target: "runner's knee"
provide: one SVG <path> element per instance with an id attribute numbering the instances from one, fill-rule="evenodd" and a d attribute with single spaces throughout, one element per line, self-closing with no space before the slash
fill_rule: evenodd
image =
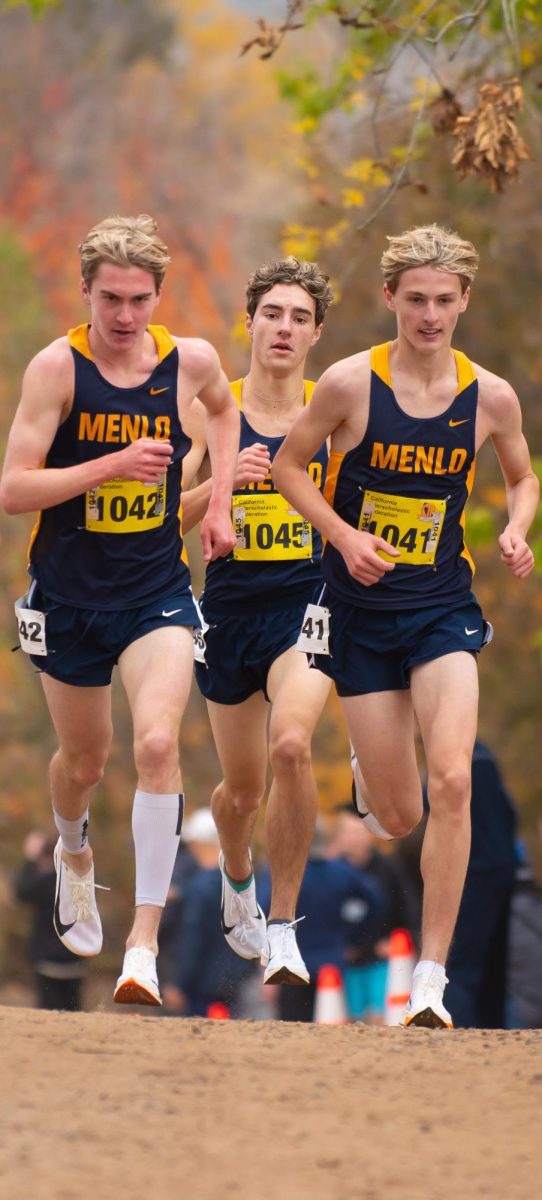
<path id="1" fill-rule="evenodd" d="M 311 761 L 311 752 L 310 741 L 305 730 L 296 726 L 280 731 L 277 735 L 271 737 L 269 751 L 270 762 L 274 775 L 286 771 L 290 772 L 309 768 Z"/>
<path id="2" fill-rule="evenodd" d="M 430 773 L 428 783 L 428 792 L 430 807 L 432 812 L 446 811 L 447 813 L 461 818 L 469 808 L 471 788 L 471 771 L 470 764 L 464 764 L 459 763 Z"/>
<path id="3" fill-rule="evenodd" d="M 139 774 L 153 773 L 168 770 L 178 761 L 178 740 L 173 731 L 167 728 L 157 726 L 147 730 L 134 740 L 134 761 Z"/>
<path id="4" fill-rule="evenodd" d="M 245 783 L 227 784 L 225 781 L 220 789 L 221 793 L 219 803 L 226 805 L 229 809 L 234 811 L 237 815 L 245 817 L 250 815 L 258 810 L 263 799 L 266 785 L 251 781 Z"/>
<path id="5" fill-rule="evenodd" d="M 64 751 L 60 751 L 54 757 L 51 764 L 51 771 L 53 776 L 58 769 L 67 783 L 74 791 L 86 790 L 99 784 L 103 778 L 107 757 L 107 752 L 91 751 L 69 754 Z"/>

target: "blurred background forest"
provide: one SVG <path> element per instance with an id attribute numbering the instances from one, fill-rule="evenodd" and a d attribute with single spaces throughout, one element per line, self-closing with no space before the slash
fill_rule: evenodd
<path id="1" fill-rule="evenodd" d="M 382 300 L 378 264 L 386 233 L 433 221 L 459 229 L 481 252 L 481 270 L 455 343 L 471 357 L 511 381 L 521 398 L 527 438 L 538 463 L 542 450 L 540 299 L 542 275 L 542 15 L 537 2 L 337 4 L 218 0 L 0 0 L 0 264 L 3 300 L 0 313 L 0 440 L 3 451 L 26 363 L 37 349 L 86 317 L 79 295 L 77 244 L 90 225 L 110 213 L 151 212 L 173 256 L 158 317 L 177 334 L 205 336 L 215 343 L 231 378 L 245 370 L 249 351 L 242 325 L 246 276 L 257 264 L 288 251 L 319 260 L 332 276 L 338 295 L 309 366 L 313 379 L 335 359 L 394 334 Z M 494 645 L 481 656 L 480 733 L 496 750 L 533 851 L 542 810 L 539 749 L 542 618 L 540 573 L 519 584 L 501 567 L 495 539 L 505 522 L 505 495 L 495 457 L 487 446 L 481 454 L 467 540 L 476 548 L 478 597 L 495 626 Z M 50 823 L 46 770 L 54 744 L 39 681 L 15 644 L 14 600 L 26 587 L 25 550 L 31 519 L 1 517 L 0 660 L 0 906 L 6 915 L 0 933 L 0 970 L 19 956 L 23 923 L 11 902 L 9 882 L 27 830 Z M 116 738 L 106 778 L 94 805 L 93 832 L 99 879 L 113 888 L 102 906 L 115 963 L 132 896 L 131 802 L 134 786 L 129 719 L 122 695 L 115 691 Z M 206 804 L 219 773 L 203 704 L 194 689 L 182 736 L 182 757 L 188 806 Z M 349 798 L 347 742 L 337 704 L 331 700 L 316 737 L 316 767 L 322 807 L 329 809 Z M 189 538 L 196 589 L 202 585 L 198 538 Z M 539 527 L 535 535 L 539 573 L 542 561 Z M 479 94 L 484 81 L 498 90 Z"/>

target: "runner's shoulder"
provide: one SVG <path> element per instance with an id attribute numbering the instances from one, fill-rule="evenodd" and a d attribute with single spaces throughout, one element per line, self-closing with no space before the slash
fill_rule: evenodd
<path id="1" fill-rule="evenodd" d="M 352 398 L 359 400 L 360 391 L 369 387 L 371 370 L 369 350 L 365 350 L 338 361 L 330 366 L 322 375 L 315 389 L 318 393 L 333 393 L 336 398 L 342 397 L 346 400 Z"/>

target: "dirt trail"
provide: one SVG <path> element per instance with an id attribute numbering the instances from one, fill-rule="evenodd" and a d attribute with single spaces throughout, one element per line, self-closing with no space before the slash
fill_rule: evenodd
<path id="1" fill-rule="evenodd" d="M 533 1200 L 542 1194 L 542 1031 L 509 1032 L 390 1030 L 355 1025 L 342 1027 L 287 1025 L 276 1022 L 221 1022 L 161 1019 L 129 1013 L 61 1014 L 18 1008 L 0 1008 L 0 1058 L 2 1078 L 0 1109 L 0 1195 L 3 1200 L 221 1200 L 394 1200 Z"/>

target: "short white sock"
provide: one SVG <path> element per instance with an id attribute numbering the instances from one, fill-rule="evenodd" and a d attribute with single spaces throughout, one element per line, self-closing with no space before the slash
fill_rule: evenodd
<path id="1" fill-rule="evenodd" d="M 445 967 L 437 962 L 429 960 L 421 960 L 417 965 L 414 972 L 414 980 L 430 979 L 444 989 L 447 982 L 445 971 Z"/>
<path id="2" fill-rule="evenodd" d="M 184 795 L 176 793 L 170 794 L 152 794 L 136 789 L 132 814 L 132 829 L 135 848 L 136 881 L 135 905 L 156 905 L 164 908 L 170 883 L 180 838 L 184 806 Z"/>
<path id="3" fill-rule="evenodd" d="M 81 855 L 88 846 L 88 832 L 89 812 L 88 807 L 80 817 L 75 820 L 68 820 L 60 816 L 53 808 L 53 816 L 56 827 L 60 835 L 63 849 L 68 853 L 74 855 Z"/>

